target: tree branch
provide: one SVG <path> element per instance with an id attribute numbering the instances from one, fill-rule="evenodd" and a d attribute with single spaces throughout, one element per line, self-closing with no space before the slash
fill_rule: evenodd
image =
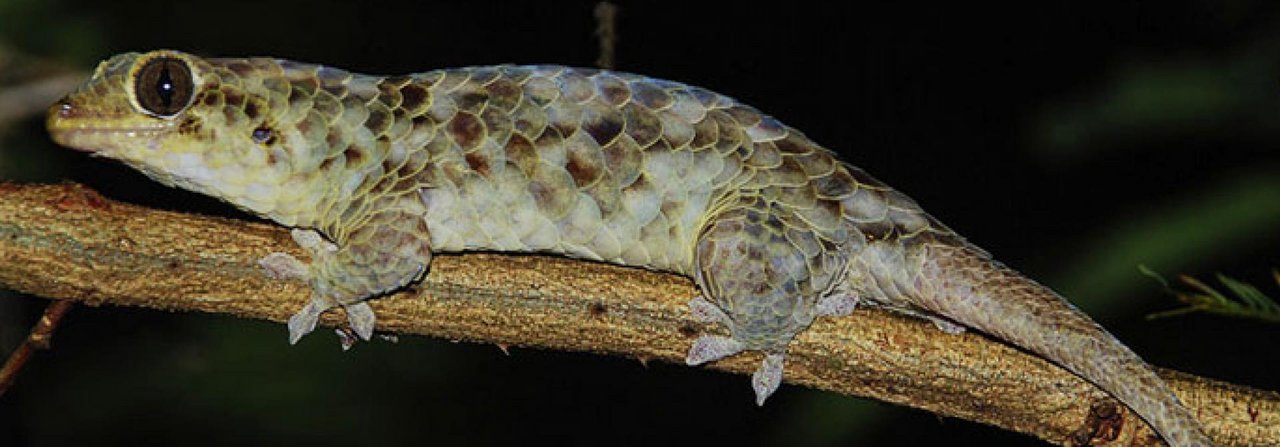
<path id="1" fill-rule="evenodd" d="M 268 279 L 255 260 L 275 250 L 305 257 L 281 227 L 153 210 L 107 200 L 79 185 L 21 185 L 0 183 L 0 285 L 56 300 L 218 313 L 284 322 L 310 295 L 304 283 Z M 1161 445 L 1147 425 L 1100 390 L 1050 363 L 978 334 L 947 335 L 926 322 L 862 308 L 849 318 L 821 318 L 790 346 L 786 368 L 788 382 L 850 395 L 868 397 L 1027 433 L 1057 444 L 1126 445 Z M 704 331 L 722 331 L 693 321 L 685 305 L 698 292 L 689 280 L 678 276 L 553 257 L 473 254 L 437 257 L 426 280 L 414 289 L 373 301 L 380 331 L 681 362 L 692 339 Z M 1188 405 L 1195 410 L 1219 445 L 1257 445 L 1280 440 L 1280 394 L 1169 371 L 1161 372 Z M 749 373 L 761 359 L 756 353 L 715 363 L 710 369 Z M 331 311 L 323 321 L 332 326 L 346 317 Z"/>

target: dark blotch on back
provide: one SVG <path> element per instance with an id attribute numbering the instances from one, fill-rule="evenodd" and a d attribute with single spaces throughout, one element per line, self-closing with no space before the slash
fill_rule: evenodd
<path id="1" fill-rule="evenodd" d="M 814 188 L 819 197 L 828 198 L 842 198 L 852 194 L 855 190 L 855 186 L 852 179 L 847 172 L 838 169 L 829 175 L 813 179 L 812 182 Z"/>
<path id="2" fill-rule="evenodd" d="M 579 188 L 588 186 L 596 181 L 602 175 L 601 168 L 598 163 L 594 163 L 590 160 L 571 152 L 568 155 L 565 167 L 575 183 Z"/>
<path id="3" fill-rule="evenodd" d="M 620 106 L 628 101 L 631 95 L 630 91 L 625 83 L 616 77 L 606 74 L 602 74 L 594 78 L 596 84 L 601 98 L 611 105 L 616 107 Z"/>
<path id="4" fill-rule="evenodd" d="M 400 91 L 403 98 L 400 107 L 406 110 L 416 112 L 426 103 L 429 93 L 426 88 L 416 84 L 410 84 L 403 87 Z"/>
<path id="5" fill-rule="evenodd" d="M 814 151 L 813 147 L 794 135 L 774 142 L 776 148 L 781 152 L 785 154 L 805 154 Z"/>
<path id="6" fill-rule="evenodd" d="M 258 103 L 254 101 L 249 101 L 245 103 L 244 111 L 246 116 L 251 120 L 255 120 L 259 117 L 260 109 Z"/>
<path id="7" fill-rule="evenodd" d="M 877 240 L 893 240 L 896 236 L 896 229 L 894 225 L 886 219 L 874 222 L 860 223 L 856 226 L 869 241 Z"/>
<path id="8" fill-rule="evenodd" d="M 455 103 L 459 110 L 475 113 L 479 112 L 489 100 L 489 94 L 482 92 L 470 92 L 458 96 L 455 100 Z"/>
<path id="9" fill-rule="evenodd" d="M 475 147 L 484 137 L 484 125 L 476 116 L 465 112 L 458 112 L 448 124 L 447 131 L 456 143 L 463 148 L 467 149 Z"/>
<path id="10" fill-rule="evenodd" d="M 628 104 L 621 109 L 625 120 L 625 129 L 627 133 L 636 143 L 642 147 L 647 147 L 659 139 L 663 133 L 661 121 L 650 111 L 636 104 Z"/>
<path id="11" fill-rule="evenodd" d="M 387 110 L 382 108 L 368 108 L 369 114 L 364 124 L 365 127 L 375 135 L 379 135 L 386 131 L 390 125 L 389 121 L 391 117 Z"/>
<path id="12" fill-rule="evenodd" d="M 363 160 L 365 156 L 362 150 L 354 145 L 347 148 L 343 153 L 347 166 L 359 166 Z"/>
<path id="13" fill-rule="evenodd" d="M 485 177 L 488 177 L 490 173 L 490 164 L 488 158 L 479 153 L 482 151 L 476 151 L 465 154 L 465 160 L 468 166 L 474 171 Z"/>
<path id="14" fill-rule="evenodd" d="M 505 79 L 499 79 L 485 86 L 486 90 L 489 96 L 489 104 L 502 110 L 508 112 L 512 110 L 519 104 L 521 96 L 523 92 L 519 85 Z"/>
<path id="15" fill-rule="evenodd" d="M 630 86 L 633 101 L 650 109 L 657 110 L 663 109 L 671 104 L 673 100 L 669 93 L 662 89 L 648 82 L 633 82 Z"/>
<path id="16" fill-rule="evenodd" d="M 624 127 L 624 123 L 619 115 L 615 113 L 597 114 L 599 113 L 584 113 L 582 119 L 582 129 L 592 136 L 599 145 L 603 146 L 608 144 L 612 141 L 620 134 Z"/>
<path id="17" fill-rule="evenodd" d="M 306 77 L 299 79 L 291 79 L 290 82 L 293 88 L 291 92 L 290 101 L 301 98 L 296 98 L 295 95 L 308 96 L 306 97 L 314 96 L 319 87 L 319 81 L 313 77 Z"/>
<path id="18" fill-rule="evenodd" d="M 526 137 L 519 135 L 512 135 L 508 140 L 505 147 L 505 157 L 509 163 L 513 164 L 519 169 L 527 175 L 531 174 L 539 159 L 533 144 Z"/>

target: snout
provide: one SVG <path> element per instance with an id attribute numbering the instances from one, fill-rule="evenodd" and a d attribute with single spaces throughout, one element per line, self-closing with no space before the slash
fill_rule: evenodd
<path id="1" fill-rule="evenodd" d="M 70 143 L 70 137 L 75 126 L 71 124 L 75 120 L 79 110 L 71 103 L 69 99 L 64 97 L 50 106 L 47 112 L 45 124 L 48 132 L 53 141 L 62 146 L 73 147 Z"/>

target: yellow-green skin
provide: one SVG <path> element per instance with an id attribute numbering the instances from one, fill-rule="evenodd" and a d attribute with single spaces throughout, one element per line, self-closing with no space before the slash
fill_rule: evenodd
<path id="1" fill-rule="evenodd" d="M 419 280 L 427 272 L 432 252 L 476 250 L 544 252 L 680 273 L 694 278 L 703 294 L 689 303 L 696 318 L 727 324 L 733 337 L 703 336 L 691 347 L 688 363 L 697 364 L 752 349 L 768 354 L 752 381 L 760 403 L 780 384 L 786 345 L 820 315 L 846 315 L 855 303 L 878 305 L 928 318 L 950 333 L 973 327 L 1045 356 L 1106 389 L 1150 422 L 1172 446 L 1212 445 L 1188 410 L 1143 361 L 1055 293 L 997 263 L 922 211 L 912 200 L 835 157 L 797 131 L 727 97 L 687 85 L 623 73 L 551 66 L 501 66 L 441 70 L 404 76 L 366 76 L 328 67 L 269 58 L 203 59 L 175 51 L 121 54 L 102 63 L 87 83 L 51 108 L 47 126 L 58 143 L 119 160 L 163 183 L 211 195 L 295 229 L 295 239 L 314 253 L 310 265 L 273 253 L 262 262 L 273 275 L 305 277 L 314 286 L 313 301 L 289 322 L 292 342 L 312 329 L 320 313 L 339 304 L 347 308 L 354 330 L 368 339 L 375 320 L 365 300 Z M 179 59 L 190 67 L 195 85 L 191 103 L 173 116 L 159 116 L 140 107 L 134 83 L 137 69 L 156 56 Z"/>

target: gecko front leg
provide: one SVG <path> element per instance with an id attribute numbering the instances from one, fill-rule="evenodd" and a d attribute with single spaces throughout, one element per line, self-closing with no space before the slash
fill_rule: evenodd
<path id="1" fill-rule="evenodd" d="M 258 262 L 271 276 L 281 278 L 301 278 L 307 280 L 313 288 L 311 300 L 288 320 L 289 342 L 293 345 L 303 336 L 313 331 L 321 315 L 332 307 L 343 306 L 352 329 L 361 339 L 368 340 L 372 337 L 376 318 L 366 299 L 386 293 L 420 279 L 425 273 L 431 258 L 429 234 L 420 213 L 392 208 L 375 214 L 367 221 L 349 232 L 341 245 L 329 242 L 318 231 L 295 229 L 291 234 L 296 242 L 311 254 L 312 262 L 307 264 L 285 253 L 271 253 Z"/>
<path id="2" fill-rule="evenodd" d="M 324 311 L 338 304 L 327 296 L 313 293 L 311 300 L 300 310 L 290 317 L 288 323 L 290 344 L 295 344 L 304 335 L 314 330 L 320 316 Z M 268 276 L 277 279 L 300 279 L 311 282 L 310 265 L 284 252 L 274 252 L 259 260 L 259 265 L 265 269 Z M 298 245 L 310 254 L 311 259 L 320 259 L 337 251 L 337 245 L 327 241 L 318 231 L 307 229 L 292 229 L 291 236 Z M 353 329 L 358 327 L 358 322 L 351 318 L 350 323 Z M 348 310 L 349 319 L 353 314 Z"/>

